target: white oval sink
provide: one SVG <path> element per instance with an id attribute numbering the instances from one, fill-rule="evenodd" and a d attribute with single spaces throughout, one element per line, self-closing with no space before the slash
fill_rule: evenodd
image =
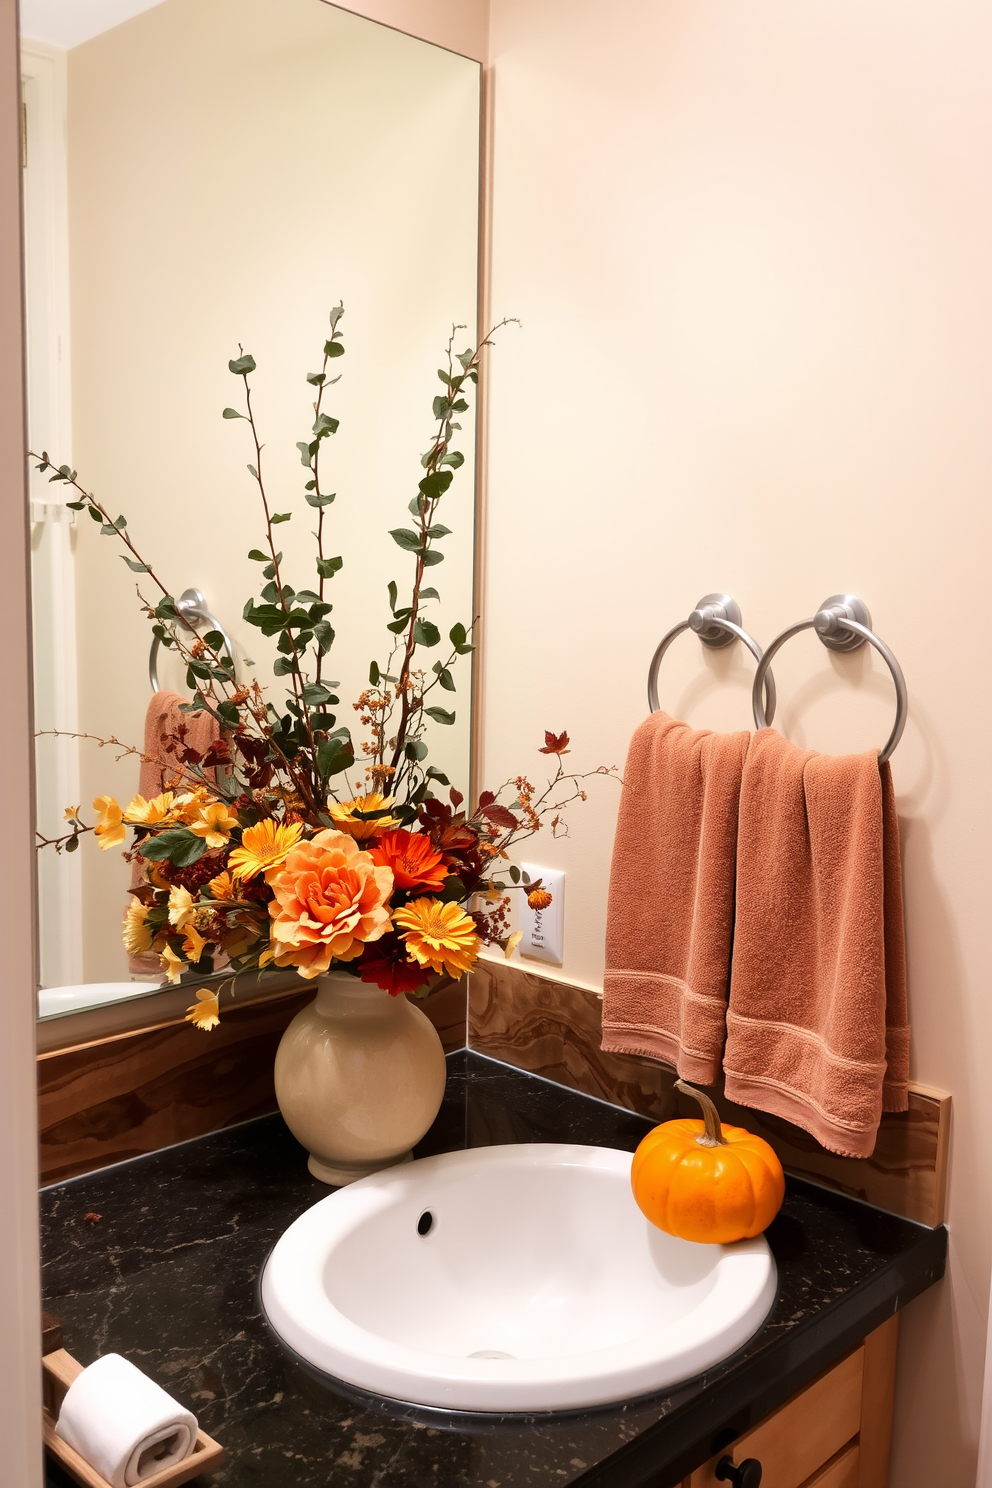
<path id="1" fill-rule="evenodd" d="M 758 1329 L 771 1307 L 776 1287 L 775 1265 L 763 1236 L 728 1246 L 696 1244 L 673 1238 L 650 1225 L 637 1208 L 630 1192 L 631 1153 L 583 1146 L 527 1144 L 452 1152 L 372 1175 L 323 1199 L 294 1222 L 277 1242 L 262 1272 L 261 1296 L 270 1325 L 292 1350 L 317 1370 L 370 1392 L 423 1405 L 482 1412 L 565 1410 L 620 1400 L 656 1390 L 699 1373 L 734 1352 Z"/>

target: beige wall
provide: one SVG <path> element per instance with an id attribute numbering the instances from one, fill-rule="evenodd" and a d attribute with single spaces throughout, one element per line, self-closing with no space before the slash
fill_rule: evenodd
<path id="1" fill-rule="evenodd" d="M 19 191 L 20 139 L 16 6 L 7 0 L 0 7 L 0 513 L 4 535 L 3 583 L 0 587 L 0 684 L 4 726 L 0 734 L 0 777 L 4 782 L 5 847 L 0 857 L 0 894 L 8 928 L 0 1003 L 0 1185 L 4 1200 L 4 1220 L 0 1228 L 0 1478 L 21 1488 L 39 1488 L 42 1483 L 39 1294 L 37 1214 L 37 1150 L 34 1063 L 33 851 L 28 629 L 28 536 L 23 455 L 24 421 L 21 350 L 22 320 Z"/>
<path id="2" fill-rule="evenodd" d="M 482 62 L 487 58 L 489 22 L 489 0 L 355 0 L 355 3 L 344 3 L 340 8 L 352 11 Z"/>
<path id="3" fill-rule="evenodd" d="M 437 367 L 453 321 L 461 351 L 473 338 L 476 305 L 479 144 L 479 67 L 472 61 L 314 0 L 169 0 L 68 53 L 69 219 L 73 378 L 73 460 L 83 481 L 128 518 L 130 533 L 173 593 L 199 586 L 274 699 L 285 687 L 270 677 L 274 646 L 240 620 L 261 568 L 245 555 L 264 540 L 257 494 L 244 466 L 254 458 L 246 424 L 221 420 L 221 409 L 242 396 L 226 365 L 241 341 L 259 363 L 253 390 L 273 508 L 295 514 L 276 531 L 296 588 L 313 586 L 313 511 L 305 505 L 297 440 L 307 437 L 313 418 L 305 373 L 318 368 L 330 305 L 344 299 L 346 356 L 331 370 L 343 375 L 325 405 L 342 423 L 323 458 L 324 479 L 339 496 L 326 513 L 327 553 L 344 555 L 345 567 L 328 585 L 337 637 L 327 675 L 341 682 L 339 722 L 357 726 L 351 703 L 367 683 L 369 661 L 387 657 L 387 581 L 409 584 L 414 563 L 387 534 L 406 521 L 432 431 Z M 85 520 L 76 544 L 81 729 L 138 743 L 146 709 L 149 631 L 134 602 L 135 581 L 112 544 Z M 443 633 L 472 619 L 473 482 L 472 423 L 467 420 L 459 445 L 467 457 L 447 499 L 445 560 L 431 575 L 443 598 L 428 611 Z M 119 928 L 129 871 L 117 852 L 101 855 L 89 841 L 84 882 L 84 981 L 127 978 Z M 431 760 L 467 788 L 471 669 L 463 666 L 458 692 L 443 699 L 457 713 L 454 728 L 431 724 Z M 109 750 L 82 749 L 82 801 L 107 792 L 129 799 L 138 784 L 133 760 L 116 767 Z M 164 658 L 159 680 L 182 689 L 182 673 Z"/>
<path id="4" fill-rule="evenodd" d="M 990 1261 L 990 1141 L 983 1115 L 992 1006 L 987 945 L 992 707 L 980 610 L 990 577 L 992 451 L 987 427 L 992 366 L 989 8 L 975 0 L 832 0 L 626 0 L 609 7 L 586 0 L 492 0 L 492 63 L 495 77 L 493 311 L 523 317 L 493 357 L 484 700 L 484 776 L 495 781 L 532 766 L 543 728 L 571 730 L 574 763 L 622 763 L 629 734 L 645 712 L 645 674 L 655 643 L 707 590 L 728 589 L 763 643 L 839 589 L 861 594 L 904 667 L 911 694 L 911 721 L 893 764 L 904 834 L 915 1076 L 955 1094 L 950 1278 L 906 1315 L 892 1482 L 906 1488 L 974 1482 Z M 774 663 L 788 736 L 831 752 L 881 744 L 892 720 L 892 686 L 874 656 L 832 657 L 806 634 Z M 565 976 L 595 985 L 601 977 L 607 874 L 617 792 L 604 782 L 574 818 L 571 841 L 534 848 L 532 861 L 567 870 Z M 747 727 L 751 664 L 737 654 L 704 656 L 693 636 L 679 639 L 660 678 L 663 705 L 699 724 Z"/>

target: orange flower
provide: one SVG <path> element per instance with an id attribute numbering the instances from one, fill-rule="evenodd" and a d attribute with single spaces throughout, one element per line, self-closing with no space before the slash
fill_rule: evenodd
<path id="1" fill-rule="evenodd" d="M 527 898 L 528 906 L 535 911 L 540 911 L 549 907 L 553 901 L 551 894 L 544 890 L 539 888 L 535 888 L 528 893 Z"/>
<path id="2" fill-rule="evenodd" d="M 225 846 L 229 839 L 231 831 L 239 825 L 237 817 L 232 814 L 224 802 L 211 802 L 200 807 L 195 818 L 188 823 L 190 831 L 204 840 L 209 848 L 219 848 Z"/>
<path id="3" fill-rule="evenodd" d="M 234 901 L 237 897 L 232 877 L 228 871 L 224 870 L 208 882 L 207 887 L 213 900 Z"/>
<path id="4" fill-rule="evenodd" d="M 364 943 L 377 940 L 389 929 L 390 919 L 387 902 L 393 887 L 393 873 L 388 867 L 376 864 L 347 833 L 326 830 L 292 848 L 281 867 L 266 876 L 275 898 L 269 904 L 275 965 L 293 966 L 307 979 L 326 973 L 333 960 L 350 961 L 361 955 Z"/>
<path id="5" fill-rule="evenodd" d="M 457 979 L 475 963 L 481 944 L 472 918 L 455 903 L 420 897 L 394 913 L 393 922 L 400 930 L 408 952 L 421 966 L 430 966 L 435 972 L 444 972 Z"/>
<path id="6" fill-rule="evenodd" d="M 125 948 L 129 956 L 137 957 L 151 950 L 153 938 L 152 930 L 147 924 L 149 909 L 136 898 L 132 898 L 125 915 L 123 936 Z"/>
<path id="7" fill-rule="evenodd" d="M 219 1006 L 218 993 L 206 988 L 200 988 L 197 992 L 197 1002 L 186 1011 L 186 1020 L 191 1021 L 195 1027 L 207 1032 L 219 1023 Z"/>
<path id="8" fill-rule="evenodd" d="M 100 818 L 95 826 L 94 831 L 102 849 L 106 850 L 125 841 L 127 834 L 120 806 L 113 797 L 105 795 L 95 799 L 92 808 L 100 814 Z"/>
<path id="9" fill-rule="evenodd" d="M 372 792 L 345 802 L 329 802 L 328 807 L 329 813 L 338 826 L 358 841 L 365 841 L 374 839 L 398 826 L 398 820 L 389 814 L 389 809 L 393 804 L 393 799 L 378 792 Z"/>
<path id="10" fill-rule="evenodd" d="M 147 800 L 139 794 L 134 796 L 125 810 L 124 815 L 127 821 L 148 825 L 160 824 L 168 819 L 174 802 L 173 792 L 165 792 L 154 798 Z"/>
<path id="11" fill-rule="evenodd" d="M 396 887 L 400 889 L 424 888 L 438 890 L 442 888 L 448 872 L 441 853 L 434 848 L 429 838 L 422 834 L 399 829 L 388 832 L 369 850 L 373 861 L 392 870 Z"/>

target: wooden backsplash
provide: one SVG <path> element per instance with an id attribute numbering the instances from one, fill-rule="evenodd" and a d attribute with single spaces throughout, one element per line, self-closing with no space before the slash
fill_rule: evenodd
<path id="1" fill-rule="evenodd" d="M 226 1010 L 220 1025 L 207 1035 L 179 1018 L 46 1052 L 38 1058 L 41 1182 L 51 1183 L 276 1110 L 272 1067 L 279 1038 L 290 1020 L 313 996 L 312 988 L 287 990 Z M 524 965 L 481 961 L 469 979 L 468 1046 L 499 1060 L 659 1121 L 696 1113 L 673 1092 L 674 1072 L 653 1061 L 601 1052 L 601 999 L 594 991 L 531 972 Z M 823 1150 L 807 1133 L 777 1118 L 716 1098 L 724 1118 L 759 1132 L 774 1146 L 787 1170 L 930 1225 L 943 1222 L 950 1104 L 948 1096 L 913 1086 L 908 1113 L 884 1115 L 874 1153 L 864 1161 L 842 1158 Z M 451 983 L 419 1004 L 435 1023 L 447 1051 L 466 1045 L 465 988 Z"/>
<path id="2" fill-rule="evenodd" d="M 471 975 L 469 1018 L 469 1048 L 659 1121 L 699 1114 L 696 1104 L 674 1091 L 675 1072 L 650 1059 L 604 1053 L 600 1048 L 602 999 L 595 991 L 531 972 L 521 964 L 480 961 Z M 943 1222 L 951 1098 L 921 1087 L 911 1087 L 908 1112 L 883 1115 L 875 1150 L 869 1159 L 850 1159 L 827 1152 L 805 1131 L 773 1116 L 728 1102 L 720 1093 L 715 1097 L 722 1116 L 729 1124 L 744 1126 L 760 1134 L 775 1148 L 786 1170 L 931 1226 Z"/>

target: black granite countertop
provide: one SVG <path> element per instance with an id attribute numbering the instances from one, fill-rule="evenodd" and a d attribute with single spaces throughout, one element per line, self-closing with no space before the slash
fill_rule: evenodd
<path id="1" fill-rule="evenodd" d="M 601 1488 L 668 1488 L 737 1434 L 769 1412 L 943 1274 L 946 1232 L 920 1226 L 798 1180 L 790 1180 L 784 1208 L 767 1233 L 780 1277 L 778 1299 L 765 1325 L 739 1353 L 702 1376 L 649 1399 L 566 1417 L 519 1417 L 478 1425 L 427 1412 L 399 1413 L 385 1402 L 345 1400 L 311 1381 L 286 1359 L 260 1316 L 256 1289 L 259 1270 L 271 1246 L 292 1220 L 329 1191 L 307 1174 L 304 1152 L 275 1115 L 50 1187 L 41 1194 L 45 1305 L 62 1321 L 67 1349 L 83 1363 L 119 1350 L 197 1414 L 204 1429 L 228 1448 L 224 1468 L 197 1481 L 206 1488 L 325 1488 L 522 1488 L 551 1484 Z M 416 1155 L 505 1142 L 566 1141 L 633 1150 L 651 1122 L 463 1050 L 450 1057 L 446 1102 Z M 54 1464 L 49 1464 L 49 1488 L 70 1483 Z"/>

